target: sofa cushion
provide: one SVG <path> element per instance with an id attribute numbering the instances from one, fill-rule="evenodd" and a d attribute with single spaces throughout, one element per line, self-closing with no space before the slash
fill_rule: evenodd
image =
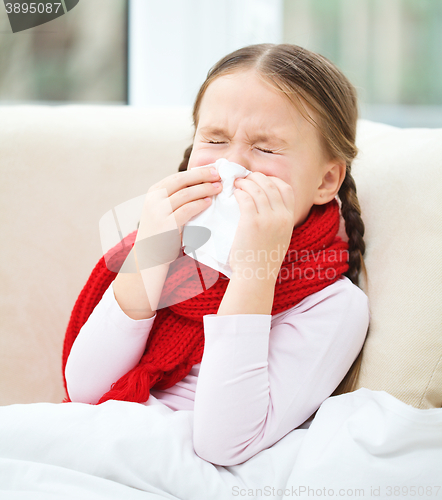
<path id="1" fill-rule="evenodd" d="M 353 165 L 353 171 L 366 229 L 366 263 L 368 279 L 362 286 L 369 297 L 371 313 L 370 331 L 363 350 L 362 366 L 357 386 L 388 392 L 404 402 L 419 408 L 442 407 L 442 145 L 442 129 L 402 129 L 362 120 L 359 124 L 357 139 L 359 154 Z"/>
<path id="2" fill-rule="evenodd" d="M 0 222 L 2 230 L 2 244 L 0 248 L 0 281 L 2 285 L 0 296 L 0 404 L 25 403 L 44 401 L 60 402 L 64 396 L 61 367 L 62 343 L 72 308 L 93 267 L 102 254 L 99 230 L 99 219 L 114 206 L 145 193 L 152 184 L 177 171 L 185 149 L 191 142 L 191 114 L 189 108 L 134 108 L 126 106 L 72 105 L 54 106 L 29 105 L 0 107 Z"/>

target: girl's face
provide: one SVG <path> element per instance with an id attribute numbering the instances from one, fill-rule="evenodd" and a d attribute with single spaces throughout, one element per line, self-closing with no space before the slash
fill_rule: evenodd
<path id="1" fill-rule="evenodd" d="M 323 204 L 334 198 L 343 179 L 341 169 L 336 170 L 336 161 L 328 160 L 323 153 L 317 129 L 305 119 L 287 97 L 262 80 L 254 70 L 245 70 L 216 78 L 209 86 L 202 99 L 192 153 L 189 160 L 188 169 L 213 163 L 221 157 L 241 165 L 252 172 L 257 171 L 269 176 L 276 176 L 290 185 L 294 192 L 297 205 L 297 226 L 305 220 L 313 204 Z M 339 185 L 331 195 L 330 184 L 334 182 Z"/>

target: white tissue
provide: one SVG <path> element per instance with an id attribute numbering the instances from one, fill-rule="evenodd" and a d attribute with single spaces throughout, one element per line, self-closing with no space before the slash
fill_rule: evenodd
<path id="1" fill-rule="evenodd" d="M 211 233 L 207 242 L 196 250 L 190 249 L 184 246 L 184 252 L 201 263 L 214 269 L 230 278 L 232 273 L 229 263 L 229 256 L 240 217 L 240 208 L 233 193 L 236 188 L 232 185 L 237 177 L 245 178 L 250 172 L 246 168 L 222 158 L 216 161 L 214 165 L 220 175 L 223 188 L 219 194 L 212 197 L 212 203 L 206 210 L 191 219 L 185 226 L 183 239 L 185 242 L 186 227 L 193 226 L 206 227 Z"/>

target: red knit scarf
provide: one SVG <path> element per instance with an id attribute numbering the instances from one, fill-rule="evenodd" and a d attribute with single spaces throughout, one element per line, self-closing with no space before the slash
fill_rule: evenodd
<path id="1" fill-rule="evenodd" d="M 203 315 L 216 314 L 229 281 L 220 275 L 213 286 L 198 295 L 201 286 L 193 259 L 184 255 L 171 264 L 162 294 L 166 298 L 170 293 L 174 293 L 174 305 L 158 310 L 144 353 L 138 365 L 114 383 L 110 391 L 103 395 L 98 404 L 113 399 L 143 403 L 148 400 L 151 388 L 165 389 L 174 385 L 189 373 L 193 365 L 201 362 L 204 346 Z M 348 245 L 337 236 L 339 225 L 339 205 L 334 200 L 325 205 L 313 206 L 307 221 L 293 231 L 289 249 L 282 264 L 276 283 L 272 315 L 287 310 L 308 296 L 324 288 L 339 279 L 348 269 Z M 81 328 L 117 274 L 107 269 L 105 262 L 108 255 L 100 259 L 79 296 L 72 312 L 66 333 L 63 352 L 63 372 L 73 343 Z M 121 266 L 134 243 L 137 233 L 132 233 L 125 240 L 110 251 Z M 181 302 L 175 303 L 181 293 L 183 298 L 193 297 Z M 191 287 L 196 287 L 193 295 Z"/>

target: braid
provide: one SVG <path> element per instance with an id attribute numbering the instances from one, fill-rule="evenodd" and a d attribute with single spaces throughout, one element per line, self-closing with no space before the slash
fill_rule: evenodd
<path id="1" fill-rule="evenodd" d="M 178 171 L 181 172 L 187 170 L 187 168 L 190 156 L 192 151 L 193 145 L 191 145 L 185 150 L 183 159 L 179 166 L 179 167 Z"/>
<path id="2" fill-rule="evenodd" d="M 348 165 L 345 178 L 338 192 L 341 203 L 342 201 L 341 210 L 345 223 L 345 229 L 349 239 L 349 269 L 345 275 L 355 284 L 359 285 L 359 272 L 362 270 L 366 276 L 366 271 L 363 258 L 365 251 L 365 243 L 363 238 L 365 230 L 365 227 L 361 217 L 361 211 L 357 195 L 355 182 L 351 174 L 350 168 Z"/>

